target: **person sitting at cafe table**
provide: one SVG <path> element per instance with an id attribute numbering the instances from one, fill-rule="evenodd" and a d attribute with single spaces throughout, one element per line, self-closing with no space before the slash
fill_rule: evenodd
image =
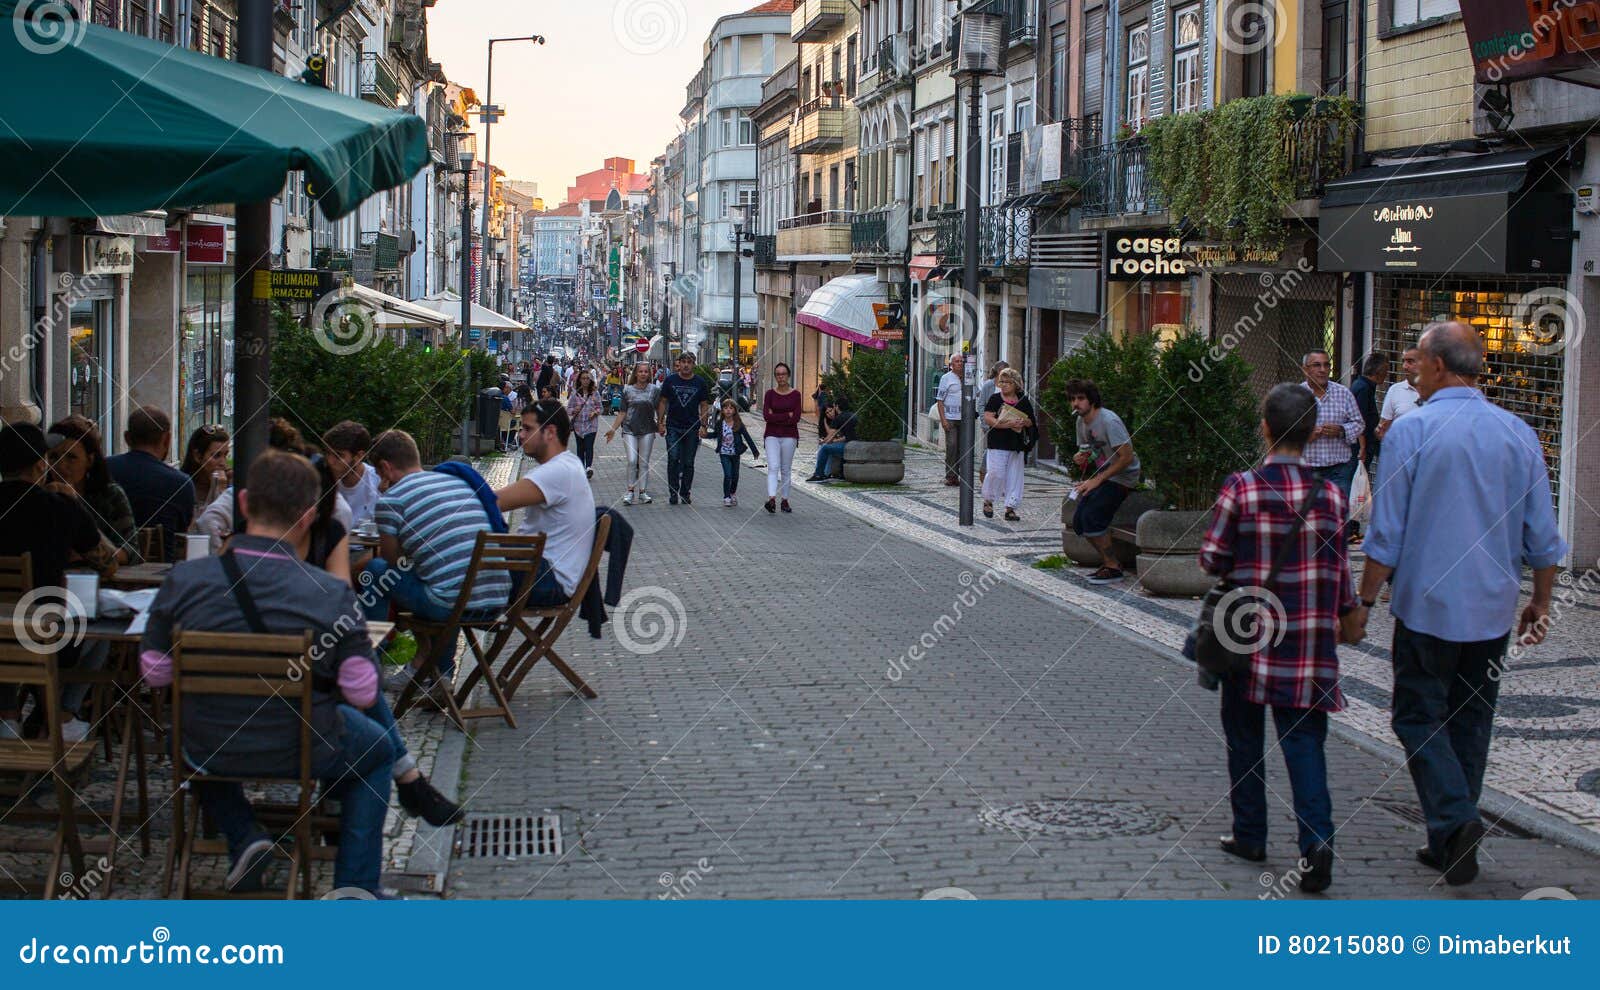
<path id="1" fill-rule="evenodd" d="M 349 420 L 345 420 L 328 429 L 324 436 L 324 456 L 339 484 L 339 493 L 349 506 L 353 522 L 357 528 L 374 518 L 380 491 L 380 483 L 376 471 L 365 463 L 371 444 L 370 432 L 362 424 Z"/>
<path id="2" fill-rule="evenodd" d="M 195 521 L 191 531 L 198 534 L 202 533 L 210 536 L 210 553 L 217 554 L 231 533 L 235 531 L 234 508 L 234 488 L 230 484 L 218 497 L 202 509 Z M 270 419 L 269 448 L 298 454 L 312 460 L 318 456 L 316 450 L 305 442 L 298 429 L 280 416 Z M 343 497 L 334 493 L 334 517 L 347 534 L 353 529 L 352 509 Z"/>
<path id="3" fill-rule="evenodd" d="M 546 533 L 546 542 L 527 604 L 534 608 L 559 606 L 571 601 L 594 547 L 596 515 L 593 493 L 582 462 L 567 448 L 572 424 L 563 404 L 547 399 L 523 410 L 518 435 L 523 453 L 535 463 L 520 480 L 495 492 L 502 512 L 524 510 L 517 532 L 522 535 Z"/>
<path id="4" fill-rule="evenodd" d="M 171 419 L 165 411 L 153 406 L 142 406 L 128 413 L 124 437 L 128 452 L 107 459 L 107 465 L 113 479 L 126 493 L 133 511 L 135 527 L 141 529 L 158 525 L 164 527 L 168 559 L 182 558 L 183 536 L 195 518 L 197 493 L 190 477 L 166 462 L 172 447 Z"/>
<path id="5" fill-rule="evenodd" d="M 46 436 L 49 445 L 50 479 L 71 487 L 91 513 L 100 532 L 115 548 L 118 564 L 142 564 L 133 512 L 127 494 L 111 477 L 98 427 L 84 416 L 72 415 L 52 425 Z"/>
<path id="6" fill-rule="evenodd" d="M 0 546 L 0 556 L 30 555 L 34 596 L 18 604 L 24 611 L 11 620 L 30 630 L 47 623 L 46 614 L 60 608 L 65 595 L 66 567 L 79 560 L 108 577 L 116 571 L 115 550 L 98 529 L 92 514 L 74 487 L 48 480 L 48 441 L 37 425 L 22 423 L 0 428 Z M 63 691 L 63 740 L 74 743 L 87 737 L 91 725 L 76 716 L 88 685 L 68 685 Z M 0 685 L 0 740 L 23 739 L 18 688 L 14 685 Z M 109 651 L 84 651 L 75 645 L 63 645 L 58 658 L 60 666 L 94 670 L 97 661 L 102 667 Z"/>
<path id="7" fill-rule="evenodd" d="M 176 564 L 150 607 L 140 655 L 143 678 L 155 688 L 172 682 L 172 649 L 178 630 L 285 635 L 312 634 L 313 772 L 340 803 L 341 830 L 333 886 L 358 888 L 380 895 L 383 830 L 393 778 L 403 808 L 438 826 L 460 819 L 461 809 L 439 794 L 414 766 L 384 698 L 365 623 L 350 585 L 302 561 L 309 547 L 319 491 L 318 473 L 303 456 L 271 449 L 255 460 L 240 499 L 248 523 L 223 555 Z M 204 773 L 294 777 L 298 766 L 299 715 L 289 700 L 200 696 L 185 698 L 183 751 L 191 767 Z M 272 858 L 273 842 L 257 822 L 241 785 L 200 781 L 195 786 L 196 798 L 227 839 L 231 865 L 226 886 L 236 892 L 260 890 Z"/>

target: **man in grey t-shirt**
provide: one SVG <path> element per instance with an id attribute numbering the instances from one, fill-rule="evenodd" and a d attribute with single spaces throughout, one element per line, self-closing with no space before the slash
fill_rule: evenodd
<path id="1" fill-rule="evenodd" d="M 1142 484 L 1140 465 L 1125 424 L 1116 413 L 1101 406 L 1101 396 L 1096 383 L 1086 380 L 1074 380 L 1067 383 L 1066 392 L 1077 419 L 1076 433 L 1079 449 L 1073 460 L 1084 479 L 1077 484 L 1072 495 L 1078 502 L 1073 521 L 1074 531 L 1092 544 L 1101 555 L 1101 566 L 1089 576 L 1090 583 L 1105 584 L 1121 580 L 1124 575 L 1113 553 L 1109 530 L 1115 515 L 1128 494 Z"/>

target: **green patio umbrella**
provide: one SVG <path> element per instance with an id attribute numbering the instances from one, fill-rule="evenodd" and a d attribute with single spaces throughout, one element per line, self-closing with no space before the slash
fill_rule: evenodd
<path id="1" fill-rule="evenodd" d="M 424 120 L 265 71 L 63 16 L 66 5 L 24 0 L 0 0 L 0 125 L 0 215 L 103 215 L 220 203 L 266 201 L 280 194 L 288 172 L 305 170 L 324 215 L 332 220 L 353 211 L 363 199 L 411 179 L 429 159 Z"/>

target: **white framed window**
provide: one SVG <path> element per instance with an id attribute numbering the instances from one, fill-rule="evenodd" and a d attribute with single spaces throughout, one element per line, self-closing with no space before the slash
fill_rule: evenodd
<path id="1" fill-rule="evenodd" d="M 1021 133 L 1034 125 L 1034 104 L 1032 98 L 1021 98 L 1016 101 L 1013 111 L 1013 122 L 1012 133 Z"/>
<path id="2" fill-rule="evenodd" d="M 992 205 L 1000 202 L 1003 197 L 1005 185 L 1005 111 L 1003 107 L 998 107 L 990 111 L 988 133 L 989 157 L 989 178 L 988 203 Z"/>
<path id="3" fill-rule="evenodd" d="M 1199 3 L 1176 10 L 1173 20 L 1173 38 L 1172 107 L 1173 113 L 1184 113 L 1201 109 L 1201 90 L 1200 69 L 1201 63 L 1202 17 Z"/>
<path id="4" fill-rule="evenodd" d="M 1390 0 L 1390 12 L 1389 23 L 1385 26 L 1391 29 L 1398 29 L 1425 21 L 1459 12 L 1459 0 Z"/>
<path id="5" fill-rule="evenodd" d="M 1126 105 L 1124 121 L 1133 130 L 1140 129 L 1149 116 L 1149 25 L 1145 23 L 1130 28 L 1126 35 L 1127 68 L 1126 73 Z"/>

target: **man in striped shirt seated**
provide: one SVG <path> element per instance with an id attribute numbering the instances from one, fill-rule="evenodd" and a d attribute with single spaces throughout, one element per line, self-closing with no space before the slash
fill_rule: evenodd
<path id="1" fill-rule="evenodd" d="M 366 457 L 383 484 L 375 514 L 379 538 L 378 556 L 366 567 L 371 580 L 364 598 L 373 597 L 366 609 L 369 620 L 387 619 L 391 603 L 427 622 L 448 619 L 456 604 L 471 561 L 478 533 L 491 529 L 487 513 L 469 485 L 453 475 L 423 470 L 417 444 L 407 432 L 391 429 L 375 439 Z M 492 618 L 507 606 L 511 590 L 510 574 L 503 570 L 483 570 L 477 575 L 465 618 Z M 435 660 L 442 675 L 448 679 L 454 670 L 455 641 L 435 644 Z"/>

